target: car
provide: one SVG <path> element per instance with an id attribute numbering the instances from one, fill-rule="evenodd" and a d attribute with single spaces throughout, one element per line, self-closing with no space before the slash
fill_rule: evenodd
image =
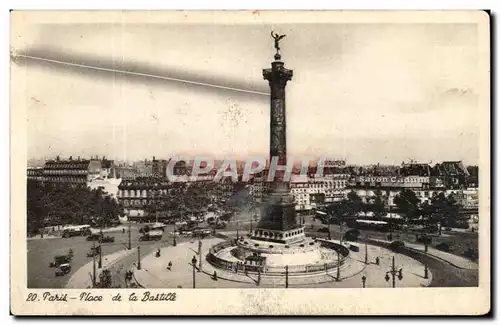
<path id="1" fill-rule="evenodd" d="M 99 234 L 93 234 L 89 235 L 86 239 L 88 241 L 98 241 L 100 239 L 101 235 Z"/>
<path id="2" fill-rule="evenodd" d="M 66 264 L 62 264 L 56 269 L 55 274 L 56 278 L 58 276 L 63 276 L 67 274 L 71 271 L 71 265 L 67 263 Z"/>
<path id="3" fill-rule="evenodd" d="M 318 232 L 324 232 L 328 233 L 329 231 L 327 227 L 323 227 L 321 228 L 320 229 L 319 227 Z"/>
<path id="4" fill-rule="evenodd" d="M 220 223 L 215 224 L 214 228 L 217 229 L 225 229 L 227 227 L 227 223 L 223 222 L 218 222 Z"/>
<path id="5" fill-rule="evenodd" d="M 154 235 L 145 234 L 139 237 L 139 241 L 146 241 L 161 240 L 162 236 Z"/>
<path id="6" fill-rule="evenodd" d="M 405 247 L 405 245 L 403 241 L 394 241 L 389 244 L 389 248 L 394 251 L 397 251 Z"/>
<path id="7" fill-rule="evenodd" d="M 178 236 L 181 234 L 177 231 L 169 233 L 173 236 Z"/>
<path id="8" fill-rule="evenodd" d="M 428 244 L 428 245 L 432 243 L 432 237 L 427 235 L 418 235 L 417 234 L 416 241 L 420 243 Z"/>
<path id="9" fill-rule="evenodd" d="M 103 237 L 102 237 L 100 241 L 100 242 L 105 243 L 110 243 L 115 241 L 115 237 L 107 236 Z"/>
<path id="10" fill-rule="evenodd" d="M 186 237 L 192 236 L 193 232 L 191 231 L 182 231 L 181 234 Z"/>
<path id="11" fill-rule="evenodd" d="M 353 241 L 353 242 L 357 241 L 359 236 L 360 236 L 360 231 L 357 229 L 351 229 L 347 231 L 346 231 L 343 237 L 344 240 L 349 241 Z"/>
<path id="12" fill-rule="evenodd" d="M 53 261 L 48 265 L 51 267 L 59 267 L 60 265 L 69 263 L 72 259 L 73 258 L 69 255 L 57 255 L 59 256 L 55 256 Z"/>

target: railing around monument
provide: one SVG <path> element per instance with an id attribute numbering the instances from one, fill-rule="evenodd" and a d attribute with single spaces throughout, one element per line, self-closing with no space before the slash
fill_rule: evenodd
<path id="1" fill-rule="evenodd" d="M 233 262 L 219 258 L 216 254 L 221 250 L 235 246 L 235 241 L 231 240 L 217 244 L 211 247 L 206 257 L 207 261 L 214 266 L 219 268 L 228 270 L 237 273 L 255 273 L 260 272 L 267 275 L 273 275 L 277 276 L 286 274 L 286 270 L 285 266 L 268 266 L 246 265 L 240 262 Z M 293 265 L 288 266 L 288 272 L 290 276 L 307 274 L 322 273 L 337 268 L 338 261 L 328 262 L 329 263 L 317 264 Z M 340 266 L 344 265 L 349 251 L 347 247 L 327 241 L 320 243 L 325 247 L 340 251 L 342 257 L 340 259 Z"/>

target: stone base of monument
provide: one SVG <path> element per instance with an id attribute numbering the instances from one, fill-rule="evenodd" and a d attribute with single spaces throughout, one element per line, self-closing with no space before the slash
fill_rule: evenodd
<path id="1" fill-rule="evenodd" d="M 238 273 L 259 273 L 263 276 L 273 276 L 277 275 L 282 276 L 288 270 L 289 276 L 300 275 L 305 275 L 324 274 L 345 265 L 349 251 L 347 247 L 330 241 L 318 240 L 308 237 L 303 236 L 303 240 L 292 243 L 280 243 L 260 240 L 248 237 L 241 237 L 237 240 L 231 240 L 220 243 L 211 247 L 206 259 L 213 267 Z"/>

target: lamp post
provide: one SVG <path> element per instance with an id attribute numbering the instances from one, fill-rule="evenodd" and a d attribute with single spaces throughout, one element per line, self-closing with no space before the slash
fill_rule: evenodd
<path id="1" fill-rule="evenodd" d="M 367 242 L 365 242 L 365 264 L 368 264 L 368 249 Z"/>
<path id="2" fill-rule="evenodd" d="M 193 288 L 196 288 L 195 271 L 197 260 L 195 256 L 194 255 L 191 261 L 192 265 L 192 270 L 193 284 Z"/>
<path id="3" fill-rule="evenodd" d="M 128 250 L 131 250 L 131 223 L 130 216 L 127 216 L 128 220 Z"/>
<path id="4" fill-rule="evenodd" d="M 336 281 L 340 281 L 340 250 L 341 249 L 337 250 L 337 274 Z"/>
<path id="5" fill-rule="evenodd" d="M 403 278 L 402 272 L 402 268 L 401 268 L 398 270 L 396 269 L 395 264 L 395 258 L 393 255 L 392 260 L 392 266 L 390 270 L 386 272 L 386 274 L 385 279 L 388 283 L 391 278 L 392 275 L 392 287 L 395 288 L 396 278 L 396 274 L 397 276 L 397 278 L 401 281 Z"/>
<path id="6" fill-rule="evenodd" d="M 93 278 L 92 276 L 93 287 L 95 287 L 96 283 L 96 269 L 95 252 L 95 240 L 93 240 L 93 248 L 92 252 L 93 262 Z"/>
<path id="7" fill-rule="evenodd" d="M 202 270 L 202 251 L 201 253 L 202 247 L 202 243 L 201 239 L 199 239 L 198 244 L 198 255 L 200 260 L 199 261 L 199 265 L 198 272 L 201 272 Z"/>
<path id="8" fill-rule="evenodd" d="M 285 288 L 288 288 L 289 283 L 288 282 L 288 265 L 286 265 L 285 268 Z"/>
<path id="9" fill-rule="evenodd" d="M 343 223 L 343 219 L 342 214 L 339 218 L 339 227 L 340 225 L 339 230 L 340 234 L 339 241 L 340 245 L 342 245 L 342 241 L 343 237 L 342 232 Z"/>
<path id="10" fill-rule="evenodd" d="M 138 258 L 137 269 L 140 270 L 141 270 L 141 263 L 140 252 L 140 248 L 138 245 L 137 250 L 138 254 Z"/>
<path id="11" fill-rule="evenodd" d="M 389 209 L 389 233 L 390 231 L 389 236 L 389 241 L 392 241 L 393 236 L 392 235 L 392 227 L 393 229 L 392 222 L 392 212 L 391 214 L 392 207 L 388 201 Z"/>
<path id="12" fill-rule="evenodd" d="M 424 265 L 424 279 L 428 279 L 428 267 L 426 262 Z M 425 243 L 425 253 L 427 256 L 428 250 L 428 238 L 427 235 L 424 239 Z"/>
<path id="13" fill-rule="evenodd" d="M 176 242 L 177 233 L 176 235 L 176 229 L 175 218 L 174 220 L 174 224 L 173 239 L 173 245 L 175 248 L 177 243 Z"/>
<path id="14" fill-rule="evenodd" d="M 238 242 L 239 236 L 239 221 L 237 221 L 237 228 L 236 239 Z"/>
<path id="15" fill-rule="evenodd" d="M 329 213 L 328 215 L 327 221 L 328 223 L 328 238 L 329 240 L 333 239 L 331 237 L 331 229 L 330 225 L 331 221 L 331 217 Z"/>
<path id="16" fill-rule="evenodd" d="M 99 253 L 98 268 L 101 269 L 102 267 L 102 242 L 99 246 Z"/>

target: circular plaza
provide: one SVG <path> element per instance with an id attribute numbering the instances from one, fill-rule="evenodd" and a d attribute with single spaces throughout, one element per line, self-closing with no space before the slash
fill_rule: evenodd
<path id="1" fill-rule="evenodd" d="M 259 259 L 255 259 L 254 264 L 244 263 L 241 254 L 242 249 L 245 255 L 257 251 L 248 249 L 248 245 L 257 243 L 245 236 L 243 239 L 231 239 L 211 238 L 186 242 L 173 246 L 162 247 L 157 251 L 141 257 L 141 266 L 138 270 L 137 265 L 133 268 L 134 278 L 138 285 L 145 288 L 253 288 L 257 287 L 270 288 L 299 288 L 303 287 L 326 288 L 332 287 L 347 288 L 366 286 L 367 287 L 391 287 L 391 281 L 387 282 L 385 276 L 391 267 L 393 257 L 396 256 L 396 266 L 404 266 L 404 278 L 396 281 L 398 287 L 424 287 L 430 284 L 433 275 L 429 272 L 429 278 L 424 278 L 424 265 L 407 256 L 377 246 L 355 243 L 324 240 L 308 238 L 314 245 L 284 248 L 273 244 L 273 248 L 257 246 L 261 254 L 267 254 L 271 257 L 265 267 L 258 266 Z M 336 248 L 340 252 L 338 256 Z"/>

